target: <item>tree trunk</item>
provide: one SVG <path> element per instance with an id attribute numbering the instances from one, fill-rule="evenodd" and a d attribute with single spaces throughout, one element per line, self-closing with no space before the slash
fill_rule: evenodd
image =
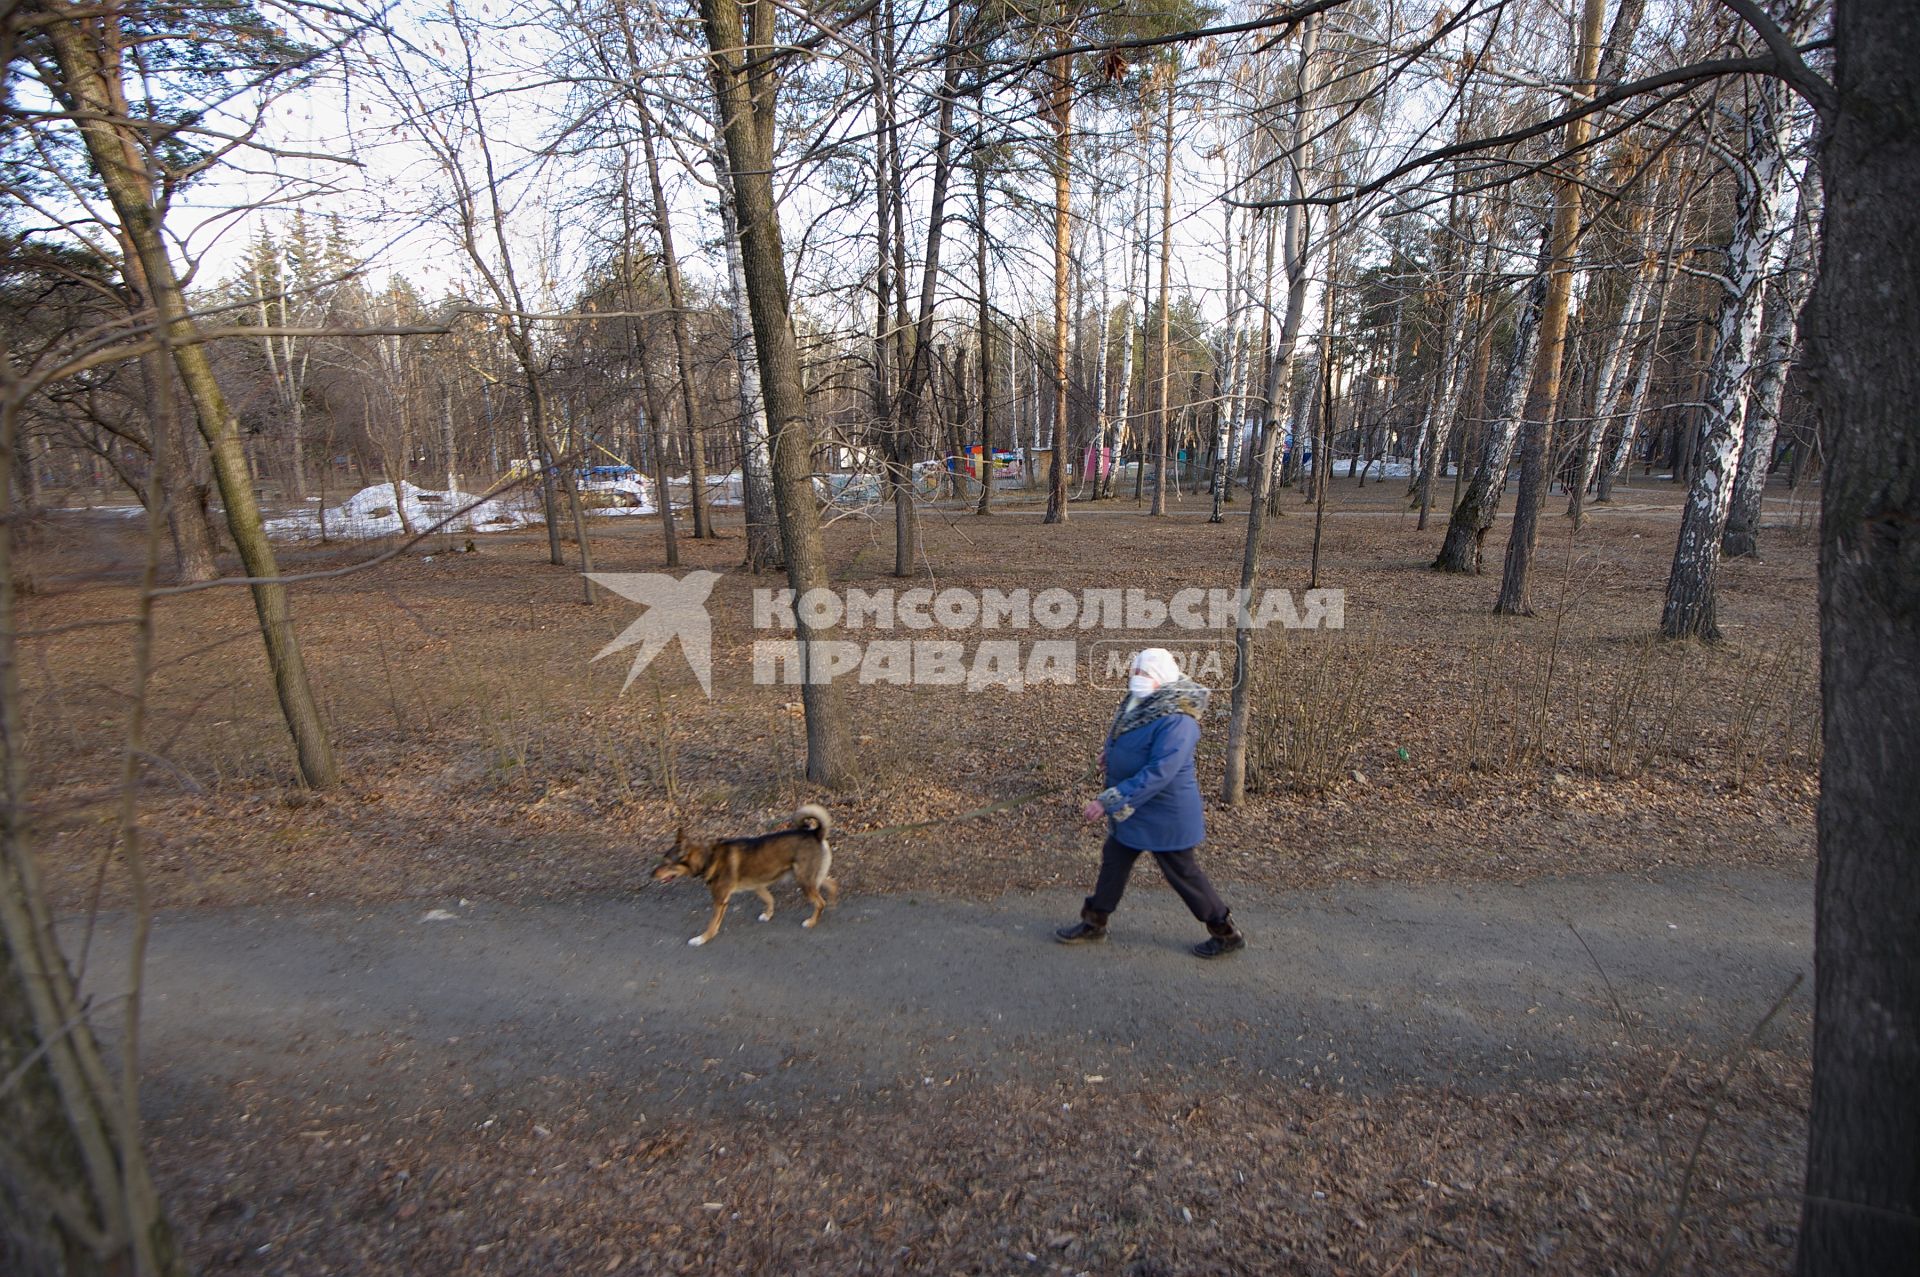
<path id="1" fill-rule="evenodd" d="M 1560 385 L 1575 257 L 1578 248 L 1586 143 L 1591 131 L 1591 118 L 1584 116 L 1567 124 L 1565 150 L 1571 155 L 1564 163 L 1571 171 L 1558 183 L 1548 271 L 1548 290 L 1542 313 L 1537 361 L 1526 406 L 1520 482 L 1495 613 L 1532 615 L 1527 584 L 1536 543 L 1539 512 L 1545 498 L 1548 474 L 1547 455 L 1560 399 Z M 1571 70 L 1583 97 L 1593 93 L 1606 0 L 1585 0 L 1580 44 Z"/>
<path id="2" fill-rule="evenodd" d="M 1612 501 L 1613 485 L 1624 473 L 1631 459 L 1641 417 L 1644 411 L 1659 350 L 1659 339 L 1664 323 L 1671 286 L 1673 267 L 1670 259 L 1663 264 L 1652 321 L 1639 344 L 1633 378 L 1633 389 L 1619 426 L 1619 433 L 1607 463 L 1601 467 L 1595 498 L 1598 504 Z"/>
<path id="3" fill-rule="evenodd" d="M 1251 335 L 1240 309 L 1246 302 L 1245 278 L 1249 275 L 1257 215 L 1249 214 L 1237 244 L 1239 261 L 1238 270 L 1229 267 L 1226 283 L 1230 320 L 1227 346 L 1228 350 L 1229 386 L 1221 405 L 1225 421 L 1225 453 L 1221 465 L 1222 504 L 1233 504 L 1235 477 L 1246 445 L 1243 441 L 1252 372 L 1249 362 L 1251 351 Z M 1229 257 L 1236 244 L 1229 239 Z"/>
<path id="4" fill-rule="evenodd" d="M 1472 203 L 1462 192 L 1466 174 L 1457 168 L 1453 175 L 1446 222 L 1447 234 L 1440 256 L 1440 268 L 1458 275 L 1446 288 L 1447 307 L 1440 331 L 1441 343 L 1435 359 L 1434 392 L 1429 401 L 1420 436 L 1419 462 L 1409 489 L 1418 509 L 1416 531 L 1425 531 L 1430 515 L 1436 467 L 1452 430 L 1461 389 L 1469 362 L 1464 352 L 1467 325 L 1474 295 L 1467 281 L 1466 222 L 1471 215 Z M 1457 122 L 1455 142 L 1464 141 L 1472 112 L 1464 105 Z"/>
<path id="5" fill-rule="evenodd" d="M 1452 433 L 1461 393 L 1471 362 L 1471 349 L 1465 338 L 1470 306 L 1464 278 L 1449 291 L 1449 307 L 1435 364 L 1436 392 L 1428 409 L 1422 433 L 1421 454 L 1417 482 L 1418 518 L 1415 530 L 1426 530 L 1432 502 L 1433 485 Z"/>
<path id="6" fill-rule="evenodd" d="M 1759 351 L 1754 383 L 1746 405 L 1740 463 L 1722 541 L 1722 553 L 1727 557 L 1758 557 L 1758 537 L 1764 491 L 1771 471 L 1781 405 L 1796 346 L 1799 315 L 1810 287 L 1813 211 L 1804 209 L 1795 224 L 1794 239 L 1788 253 L 1788 269 L 1776 283 L 1773 303 Z"/>
<path id="7" fill-rule="evenodd" d="M 888 139 L 890 105 L 887 96 L 887 77 L 891 72 L 882 43 L 882 25 L 889 17 L 884 5 L 875 8 L 869 31 L 873 110 L 877 121 L 873 150 L 875 210 L 875 300 L 872 357 L 871 411 L 874 429 L 878 434 L 886 483 L 894 515 L 895 553 L 893 576 L 912 576 L 914 569 L 913 495 L 905 462 L 905 427 L 899 416 L 894 396 L 896 335 L 890 317 L 894 293 L 893 273 L 897 265 L 892 245 L 892 204 L 898 194 L 889 167 L 890 149 Z"/>
<path id="8" fill-rule="evenodd" d="M 546 472 L 550 484 L 557 479 L 580 549 L 580 568 L 584 603 L 590 607 L 596 603 L 596 587 L 592 579 L 594 569 L 589 535 L 583 509 L 574 480 L 573 469 L 576 459 L 571 456 L 562 457 L 555 451 L 550 426 L 550 413 L 542 373 L 528 337 L 523 331 L 512 342 L 520 360 L 527 385 L 531 412 L 531 423 L 538 446 L 548 462 Z M 558 552 L 557 529 L 549 522 L 550 545 Z M 555 557 L 555 565 L 564 565 L 564 556 Z M 554 507 L 548 506 L 551 521 Z"/>
<path id="9" fill-rule="evenodd" d="M 1336 331 L 1336 306 L 1338 290 L 1337 262 L 1334 246 L 1329 244 L 1321 323 L 1322 344 L 1319 393 L 1323 438 L 1317 450 L 1320 456 L 1331 457 L 1335 414 L 1334 390 L 1337 378 Z M 1314 474 L 1315 515 L 1309 562 L 1309 589 L 1317 588 L 1330 466 L 1322 466 L 1316 458 Z"/>
<path id="10" fill-rule="evenodd" d="M 306 378 L 304 370 L 310 352 L 303 350 L 296 361 L 289 352 L 288 365 L 288 377 L 291 394 L 289 402 L 289 461 L 295 498 L 304 504 L 308 496 L 305 466 L 305 392 Z M 304 371 L 295 373 L 296 365 Z"/>
<path id="11" fill-rule="evenodd" d="M 665 567 L 674 568 L 680 565 L 676 524 L 670 500 L 665 462 L 665 432 L 661 424 L 658 397 L 653 376 L 646 366 L 643 347 L 640 354 L 640 373 L 652 471 L 656 492 L 656 502 L 661 523 Z"/>
<path id="12" fill-rule="evenodd" d="M 1476 295 L 1474 310 L 1475 331 L 1473 361 L 1457 424 L 1456 465 L 1450 500 L 1450 509 L 1460 504 L 1467 475 L 1467 457 L 1480 454 L 1487 431 L 1488 382 L 1492 355 L 1496 308 L 1485 293 Z"/>
<path id="13" fill-rule="evenodd" d="M 61 76 L 60 90 L 72 110 L 87 114 L 79 125 L 92 166 L 106 189 L 125 239 L 135 250 L 163 334 L 209 450 L 232 537 L 247 572 L 257 583 L 250 587 L 280 705 L 293 742 L 302 779 L 311 787 L 326 788 L 337 782 L 337 767 L 293 628 L 288 597 L 262 523 L 236 421 L 217 382 L 206 347 L 199 343 L 188 305 L 163 241 L 160 213 L 142 153 L 126 121 L 131 119 L 116 66 L 103 61 L 101 40 L 118 37 L 117 19 L 90 16 L 94 11 L 52 0 L 46 12 L 63 16 L 47 28 Z"/>
<path id="14" fill-rule="evenodd" d="M 980 476 L 982 487 L 975 515 L 991 515 L 994 482 L 993 401 L 993 363 L 991 350 L 992 318 L 988 291 L 987 206 L 983 132 L 975 137 L 975 153 L 971 160 L 975 228 L 975 276 L 980 378 L 979 416 L 982 453 Z M 984 130 L 984 107 L 977 107 L 981 115 L 981 129 Z"/>
<path id="15" fill-rule="evenodd" d="M 753 0 L 753 40 L 748 45 L 737 0 L 701 0 L 700 9 L 722 118 L 741 237 L 741 252 L 772 439 L 773 486 L 788 579 L 796 596 L 827 586 L 828 577 L 811 477 L 811 443 L 799 353 L 791 323 L 779 222 L 773 191 L 775 65 L 771 60 L 774 12 L 770 0 Z M 821 784 L 838 785 L 847 779 L 852 765 L 840 692 L 815 663 L 815 644 L 834 638 L 832 627 L 814 627 L 803 609 L 796 612 L 798 638 L 805 652 L 808 677 L 802 688 L 808 743 L 807 778 Z"/>
<path id="16" fill-rule="evenodd" d="M 1043 523 L 1066 523 L 1068 516 L 1064 456 L 1068 440 L 1069 276 L 1071 253 L 1071 194 L 1072 92 L 1070 55 L 1060 55 L 1049 62 L 1050 94 L 1048 113 L 1054 136 L 1053 171 L 1055 201 L 1054 220 L 1053 444 L 1050 458 L 1047 508 Z"/>
<path id="17" fill-rule="evenodd" d="M 646 460 L 654 486 L 655 503 L 662 530 L 664 565 L 670 568 L 679 567 L 678 537 L 666 469 L 666 431 L 655 382 L 649 365 L 649 349 L 640 323 L 635 261 L 627 260 L 620 262 L 622 292 L 627 313 L 624 319 L 629 392 L 637 385 L 640 395 L 634 410 L 640 422 L 636 435 L 645 441 Z M 636 242 L 636 226 L 629 174 L 623 170 L 621 185 L 622 242 L 629 245 Z M 728 203 L 722 196 L 722 223 L 730 227 Z M 552 504 L 548 485 L 547 509 L 551 518 Z M 622 158 L 628 164 L 632 163 L 630 153 Z"/>
<path id="18" fill-rule="evenodd" d="M 893 166 L 897 159 L 890 77 L 893 73 L 886 38 L 892 19 L 890 5 L 877 6 L 869 25 L 873 107 L 877 123 L 873 149 L 876 257 L 872 400 L 873 419 L 879 435 L 886 481 L 894 515 L 895 549 L 894 576 L 907 577 L 915 572 L 917 532 L 911 476 L 912 432 L 896 393 L 896 379 L 906 376 L 900 355 L 905 336 L 904 302 L 895 305 L 906 263 L 895 232 L 900 219 L 897 207 L 902 198 L 901 182 Z"/>
<path id="19" fill-rule="evenodd" d="M 1920 401 L 1920 362 L 1913 359 L 1912 335 L 1920 326 L 1920 293 L 1896 281 L 1920 278 L 1920 115 L 1912 51 L 1920 37 L 1915 6 L 1875 0 L 1838 0 L 1834 23 L 1837 104 L 1826 124 L 1821 161 L 1826 210 L 1819 280 L 1807 312 L 1807 348 L 1826 464 L 1820 537 L 1823 738 L 1816 894 L 1813 1081 L 1797 1271 L 1804 1277 L 1866 1277 L 1912 1271 L 1920 1240 L 1920 997 L 1920 784 L 1920 454 L 1914 447 L 1914 408 Z"/>
<path id="20" fill-rule="evenodd" d="M 946 200 L 951 177 L 952 124 L 960 67 L 954 48 L 959 32 L 960 3 L 950 0 L 943 60 L 942 88 L 936 120 L 937 138 L 923 267 L 914 328 L 914 345 L 896 408 L 901 428 L 910 431 L 916 426 L 933 372 L 932 331 L 946 215 Z M 917 544 L 909 469 L 903 527 L 897 528 L 895 576 L 911 575 Z M 899 217 L 900 192 L 894 191 L 895 217 Z"/>
<path id="21" fill-rule="evenodd" d="M 1096 230 L 1099 285 L 1094 309 L 1098 319 L 1094 339 L 1093 372 L 1089 394 L 1092 412 L 1081 482 L 1087 501 L 1101 500 L 1105 458 L 1111 454 L 1109 446 L 1112 424 L 1108 411 L 1111 323 L 1111 306 L 1103 198 L 1093 219 Z"/>
<path id="22" fill-rule="evenodd" d="M 210 512 L 206 485 L 195 475 L 192 451 L 193 434 L 180 415 L 176 375 L 164 352 L 155 351 L 140 358 L 151 415 L 150 436 L 152 452 L 158 470 L 170 541 L 174 552 L 177 583 L 187 584 L 213 580 L 218 576 L 215 543 L 208 524 Z"/>
<path id="23" fill-rule="evenodd" d="M 1302 203 L 1288 205 L 1282 237 L 1289 285 L 1286 313 L 1267 367 L 1265 403 L 1258 454 L 1255 458 L 1239 584 L 1240 597 L 1252 604 L 1252 591 L 1257 580 L 1268 504 L 1266 493 L 1274 472 L 1274 447 L 1279 434 L 1278 414 L 1286 396 L 1310 281 L 1307 276 L 1308 228 Z M 1231 699 L 1221 801 L 1232 807 L 1244 803 L 1254 637 L 1247 615 L 1235 616 L 1236 667 Z M 1300 36 L 1299 79 L 1291 141 L 1292 194 L 1297 201 L 1304 193 L 1303 165 L 1315 115 L 1310 70 L 1318 44 L 1320 19 L 1309 17 Z M 1339 205 L 1330 210 L 1327 237 L 1330 246 L 1337 231 Z"/>
<path id="24" fill-rule="evenodd" d="M 783 565 L 771 486 L 770 442 L 739 248 L 737 225 L 723 146 L 716 146 L 713 153 L 728 268 L 731 345 L 736 372 L 740 415 L 743 501 L 746 526 L 746 552 L 744 566 L 754 574 Z M 716 135 L 722 130 L 716 121 Z"/>
<path id="25" fill-rule="evenodd" d="M 705 539 L 713 536 L 710 521 L 704 459 L 704 434 L 697 404 L 683 282 L 672 230 L 670 209 L 664 191 L 656 150 L 654 123 L 642 92 L 632 93 L 641 134 L 657 237 L 660 244 L 670 311 L 670 325 L 689 452 L 689 479 L 694 539 Z"/>
<path id="26" fill-rule="evenodd" d="M 1161 213 L 1160 221 L 1159 304 L 1155 409 L 1155 479 L 1149 515 L 1160 516 L 1166 515 L 1166 473 L 1169 451 L 1168 439 L 1170 419 L 1170 306 L 1171 192 L 1174 143 L 1173 132 L 1174 82 L 1170 75 L 1165 85 Z"/>
<path id="27" fill-rule="evenodd" d="M 453 494 L 459 490 L 460 477 L 457 471 L 457 448 L 452 406 L 453 395 L 451 383 L 443 381 L 441 385 L 441 407 L 442 445 L 446 470 L 446 487 L 448 495 L 448 512 L 455 508 Z"/>
<path id="28" fill-rule="evenodd" d="M 1786 155 L 1789 127 L 1787 90 L 1782 82 L 1767 80 L 1756 86 L 1748 115 L 1744 153 L 1735 159 L 1735 215 L 1717 337 L 1707 374 L 1706 427 L 1699 443 L 1698 462 L 1684 507 L 1661 619 L 1661 634 L 1667 638 L 1719 639 L 1715 574 L 1743 441 L 1741 430 L 1750 388 L 1750 368 L 1757 337 L 1765 279 L 1778 265 L 1786 241 L 1781 216 L 1788 194 L 1789 169 Z"/>
<path id="29" fill-rule="evenodd" d="M 555 470 L 556 462 L 546 438 L 544 429 L 535 429 L 530 423 L 530 413 L 523 408 L 522 421 L 530 442 L 529 450 L 537 459 L 544 526 L 548 543 L 550 565 L 563 566 L 566 560 L 561 542 L 558 506 L 555 495 Z"/>
<path id="30" fill-rule="evenodd" d="M 393 497 L 395 515 L 401 527 L 401 535 L 406 538 L 411 538 L 413 531 L 410 517 L 407 511 L 402 479 L 396 471 L 388 454 L 383 451 L 381 455 L 383 476 L 386 480 Z"/>
<path id="31" fill-rule="evenodd" d="M 1235 390 L 1237 317 L 1233 298 L 1235 289 L 1233 211 L 1229 204 L 1223 215 L 1222 252 L 1226 311 L 1226 329 L 1215 356 L 1214 426 L 1208 468 L 1212 506 L 1209 523 L 1224 522 L 1225 485 L 1230 473 L 1230 439 L 1228 423 L 1232 420 Z"/>
<path id="32" fill-rule="evenodd" d="M 943 470 L 947 494 L 950 499 L 963 500 L 968 495 L 964 485 L 965 427 L 971 416 L 967 399 L 971 379 L 967 370 L 967 351 L 964 345 L 956 345 L 951 352 L 951 362 L 945 371 L 950 400 L 944 419 L 947 440 Z"/>
<path id="33" fill-rule="evenodd" d="M 1118 462 L 1135 435 L 1130 423 L 1134 414 L 1133 388 L 1136 358 L 1137 332 L 1134 309 L 1135 294 L 1144 289 L 1149 249 L 1144 243 L 1139 255 L 1127 250 L 1127 271 L 1123 299 L 1121 368 L 1118 380 L 1115 411 L 1116 431 L 1115 466 L 1109 470 L 1105 486 L 1108 496 L 1112 494 Z M 1139 195 L 1136 202 L 1135 227 L 1143 219 L 1145 207 L 1144 195 Z M 1139 268 L 1140 287 L 1135 287 L 1135 265 Z"/>
<path id="34" fill-rule="evenodd" d="M 1577 530 L 1583 525 L 1586 494 L 1594 476 L 1610 422 L 1614 417 L 1653 273 L 1651 261 L 1643 261 L 1632 280 L 1620 314 L 1614 324 L 1597 375 L 1591 403 L 1591 417 L 1581 438 L 1580 451 L 1569 493 L 1568 514 Z"/>
<path id="35" fill-rule="evenodd" d="M 1539 321 L 1547 290 L 1547 275 L 1544 270 L 1536 276 L 1516 329 L 1514 358 L 1500 396 L 1498 418 L 1485 424 L 1477 466 L 1451 514 L 1441 550 L 1432 567 L 1437 571 L 1477 574 L 1481 569 L 1484 540 L 1495 522 L 1504 489 L 1538 341 Z"/>

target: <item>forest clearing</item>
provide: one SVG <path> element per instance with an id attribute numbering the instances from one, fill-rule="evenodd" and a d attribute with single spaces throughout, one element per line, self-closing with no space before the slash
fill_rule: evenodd
<path id="1" fill-rule="evenodd" d="M 1920 1268 L 1920 869 L 1920 359 L 1920 17 L 1913 0 L 1138 0 L 686 0 L 0 0 L 0 1272 L 30 1277 L 349 1273 L 1746 1273 L 1878 1277 Z"/>
<path id="2" fill-rule="evenodd" d="M 1514 628 L 1483 613 L 1489 582 L 1434 575 L 1400 484 L 1339 482 L 1326 511 L 1322 571 L 1348 591 L 1345 629 L 1283 634 L 1258 657 L 1316 673 L 1308 712 L 1344 723 L 1325 785 L 1270 778 L 1240 810 L 1210 804 L 1209 863 L 1251 928 L 1245 974 L 1181 971 L 1168 895 L 1141 883 L 1132 945 L 1081 955 L 1046 943 L 1096 852 L 1070 812 L 1114 694 L 1082 683 L 1025 690 L 866 686 L 850 699 L 860 779 L 832 796 L 843 903 L 815 934 L 736 919 L 710 952 L 681 945 L 705 899 L 647 881 L 679 822 L 711 832 L 771 828 L 806 794 L 791 689 L 722 678 L 750 634 L 752 575 L 729 571 L 712 594 L 718 693 L 709 700 L 672 651 L 622 696 L 619 661 L 589 661 L 627 617 L 578 605 L 574 574 L 546 563 L 538 535 L 488 533 L 471 554 L 432 546 L 308 590 L 302 632 L 350 783 L 320 796 L 292 790 L 248 607 L 229 591 L 175 599 L 149 714 L 174 770 L 143 793 L 143 839 L 158 918 L 148 1045 L 157 1169 L 202 1271 L 1246 1271 L 1254 1269 L 1474 1271 L 1650 1265 L 1670 1239 L 1677 1268 L 1777 1272 L 1789 1251 L 1805 1123 L 1808 1005 L 1804 984 L 1759 1028 L 1806 961 L 1814 776 L 1810 534 L 1790 493 L 1769 501 L 1770 558 L 1727 574 L 1723 645 L 1668 647 L 1645 639 L 1679 503 L 1671 481 L 1639 480 L 1551 555 L 1555 608 Z M 1192 499 L 1162 521 L 1125 502 L 1075 522 L 1036 559 L 1037 502 L 986 520 L 935 505 L 922 522 L 942 587 L 982 588 L 1125 580 L 1169 594 L 1231 541 Z M 71 919 L 96 899 L 101 817 L 77 798 L 114 744 L 101 706 L 119 674 L 74 630 L 28 647 L 56 733 L 35 740 L 38 801 L 74 814 L 42 832 L 54 898 Z M 126 609 L 132 591 L 98 566 L 133 554 L 125 520 L 76 514 L 54 524 L 34 556 L 29 626 L 48 631 Z M 827 529 L 832 577 L 850 587 L 887 585 L 888 530 L 856 516 Z M 1268 534 L 1278 582 L 1297 575 L 1312 535 L 1311 508 L 1290 504 Z M 650 565 L 655 547 L 622 519 L 595 538 L 609 570 Z M 732 568 L 740 525 L 725 515 L 686 565 Z M 1062 792 L 982 816 L 871 837 L 861 831 L 941 821 L 1057 786 Z M 289 572 L 365 557 L 352 547 L 289 554 Z M 1502 958 L 1461 941 L 1492 924 L 1514 947 Z M 1210 729 L 1200 768 L 1212 790 L 1222 734 Z M 1712 1116 L 1692 1186 L 1684 1153 Z"/>
<path id="3" fill-rule="evenodd" d="M 675 824 L 756 832 L 812 795 L 795 757 L 804 739 L 793 686 L 750 684 L 751 592 L 778 580 L 728 571 L 712 594 L 717 692 L 708 699 L 672 649 L 622 695 L 623 662 L 591 660 L 635 610 L 579 607 L 576 574 L 547 564 L 537 536 L 490 535 L 470 554 L 416 551 L 377 568 L 306 587 L 309 663 L 331 688 L 328 724 L 356 779 L 337 795 L 292 792 L 265 664 L 246 646 L 252 612 L 229 591 L 177 598 L 149 728 L 179 770 L 142 800 L 156 904 L 199 905 L 471 894 L 476 882 L 521 898 L 634 888 L 672 838 Z M 1770 504 L 1779 550 L 1728 572 L 1729 642 L 1717 648 L 1659 646 L 1646 638 L 1678 506 L 1671 482 L 1639 484 L 1551 556 L 1553 610 L 1516 628 L 1485 615 L 1487 583 L 1432 574 L 1398 486 L 1339 487 L 1324 535 L 1323 572 L 1348 592 L 1344 630 L 1276 633 L 1257 659 L 1316 676 L 1299 716 L 1340 720 L 1326 788 L 1277 778 L 1248 808 L 1210 811 L 1213 851 L 1234 873 L 1281 889 L 1355 880 L 1481 879 L 1735 863 L 1806 864 L 1817 752 L 1811 548 L 1787 497 Z M 855 685 L 849 698 L 858 780 L 832 794 L 849 891 L 942 890 L 979 896 L 1072 883 L 1082 868 L 1065 858 L 1086 836 L 1061 813 L 1092 781 L 1092 759 L 1115 695 L 1086 681 L 1020 690 Z M 1081 521 L 1036 556 L 1031 509 L 986 521 L 952 509 L 930 512 L 923 528 L 943 589 L 1132 585 L 1169 596 L 1230 555 L 1233 530 L 1205 524 L 1203 505 L 1160 524 L 1124 502 Z M 120 674 L 81 629 L 34 643 L 49 710 L 74 730 L 46 734 L 35 785 L 55 807 L 81 792 L 118 745 L 103 710 Z M 827 534 L 836 583 L 888 587 L 889 530 L 848 518 Z M 31 604 L 31 627 L 49 630 L 116 615 L 130 605 L 126 587 L 103 583 Z M 42 576 L 129 543 L 126 528 L 92 520 L 33 558 Z M 1289 508 L 1269 534 L 1276 586 L 1296 576 L 1312 533 L 1312 510 Z M 940 829 L 906 831 L 867 855 L 856 832 L 954 816 L 1051 788 L 1060 796 Z M 609 572 L 652 566 L 652 539 L 623 519 L 595 539 Z M 737 522 L 721 520 L 722 540 L 689 546 L 686 567 L 733 568 L 740 548 Z M 70 905 L 85 899 L 95 865 L 82 853 L 49 866 Z M 289 556 L 288 571 L 308 571 L 365 556 L 353 548 Z M 1207 731 L 1201 766 L 1217 779 L 1224 730 Z M 1088 630 L 1088 646 L 1129 631 Z"/>

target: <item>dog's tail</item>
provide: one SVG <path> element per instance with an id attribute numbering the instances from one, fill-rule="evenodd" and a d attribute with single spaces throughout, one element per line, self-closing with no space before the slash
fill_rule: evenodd
<path id="1" fill-rule="evenodd" d="M 807 804 L 800 807 L 794 814 L 796 825 L 799 829 L 817 832 L 824 839 L 831 831 L 832 823 L 828 812 L 821 806 L 814 804 Z"/>

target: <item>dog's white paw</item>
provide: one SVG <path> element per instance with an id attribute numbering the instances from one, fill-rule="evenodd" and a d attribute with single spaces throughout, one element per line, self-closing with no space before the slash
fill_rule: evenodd
<path id="1" fill-rule="evenodd" d="M 704 935 L 696 935 L 687 942 L 689 946 L 697 947 L 706 944 L 706 939 Z"/>
<path id="2" fill-rule="evenodd" d="M 812 928 L 816 925 L 817 919 L 809 918 L 803 921 L 802 926 L 805 928 Z"/>
<path id="3" fill-rule="evenodd" d="M 758 915 L 758 921 L 763 922 L 770 922 L 773 916 L 771 912 L 764 912 Z"/>

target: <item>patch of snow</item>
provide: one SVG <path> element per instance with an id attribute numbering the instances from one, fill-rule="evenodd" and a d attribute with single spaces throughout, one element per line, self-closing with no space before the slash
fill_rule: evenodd
<path id="1" fill-rule="evenodd" d="M 738 469 L 722 474 L 705 476 L 707 501 L 710 506 L 736 506 L 744 503 L 742 474 Z M 691 489 L 690 478 L 670 478 L 666 481 L 670 497 L 676 508 L 689 507 L 691 503 Z"/>
<path id="2" fill-rule="evenodd" d="M 402 505 L 396 505 L 395 485 L 384 483 L 368 486 L 324 513 L 325 533 L 330 538 L 365 539 L 428 531 L 459 533 L 505 530 L 544 525 L 544 513 L 538 489 L 529 484 L 482 501 L 478 495 L 455 491 L 430 491 L 404 481 L 398 485 Z M 583 485 L 580 491 L 597 517 L 654 514 L 652 484 L 640 476 Z M 316 539 L 321 534 L 322 512 L 301 510 L 265 521 L 268 536 L 282 540 Z"/>
<path id="3" fill-rule="evenodd" d="M 132 518 L 145 514 L 145 506 L 136 505 L 113 505 L 66 507 L 57 508 L 59 513 L 91 514 L 104 516 Z"/>

